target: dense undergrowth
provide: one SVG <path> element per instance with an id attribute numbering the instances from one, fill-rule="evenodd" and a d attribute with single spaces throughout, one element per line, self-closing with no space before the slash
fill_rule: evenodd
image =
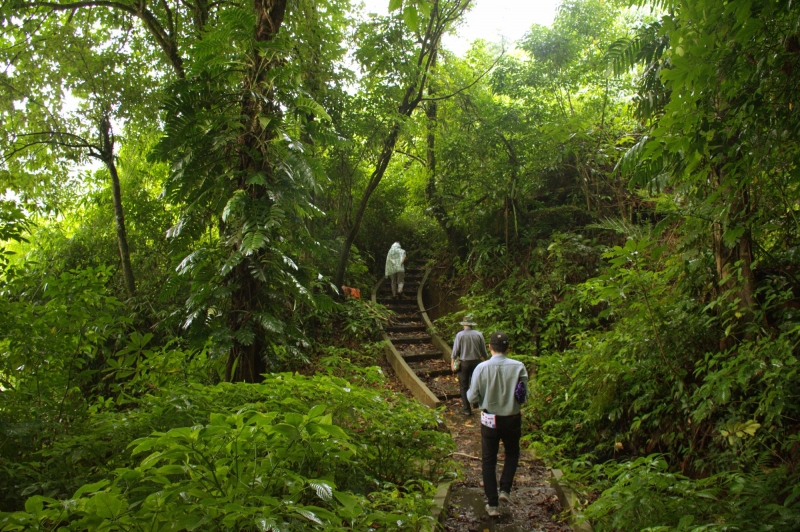
<path id="1" fill-rule="evenodd" d="M 108 288 L 108 270 L 85 268 L 42 279 L 29 272 L 7 269 L 2 304 L 3 392 L 0 396 L 0 453 L 2 457 L 0 530 L 253 530 L 432 529 L 429 506 L 435 483 L 452 469 L 447 457 L 453 446 L 449 435 L 440 431 L 438 414 L 387 389 L 370 342 L 377 320 L 387 317 L 382 307 L 351 299 L 328 311 L 313 348 L 293 365 L 306 373 L 268 373 L 260 383 L 221 383 L 225 361 L 208 350 L 177 339 L 160 345 L 152 334 L 136 333 L 126 307 Z"/>
<path id="2" fill-rule="evenodd" d="M 270 375 L 260 384 L 181 385 L 143 397 L 120 412 L 110 400 L 91 409 L 91 416 L 36 455 L 32 461 L 19 463 L 5 478 L 18 489 L 43 493 L 25 500 L 25 511 L 4 515 L 3 530 L 44 529 L 106 530 L 110 529 L 323 530 L 382 528 L 409 530 L 431 525 L 427 512 L 433 484 L 444 472 L 451 443 L 448 435 L 437 430 L 437 415 L 402 397 L 332 376 L 305 377 L 287 373 Z"/>
<path id="3" fill-rule="evenodd" d="M 767 276 L 758 286 L 756 315 L 745 316 L 735 295 L 724 292 L 716 299 L 703 295 L 713 264 L 706 258 L 647 232 L 621 240 L 595 228 L 596 239 L 558 232 L 530 253 L 536 259 L 497 257 L 487 266 L 476 266 L 475 258 L 459 267 L 462 279 L 474 278 L 460 302 L 462 311 L 439 321 L 443 329 L 454 334 L 460 315 L 472 313 L 484 331 L 505 330 L 511 335 L 513 356 L 527 363 L 534 380 L 530 402 L 524 409 L 527 443 L 543 460 L 566 471 L 566 480 L 582 494 L 583 515 L 602 530 L 794 530 L 800 521 L 800 474 L 797 468 L 799 397 L 797 349 L 800 325 L 793 288 L 778 276 Z"/>

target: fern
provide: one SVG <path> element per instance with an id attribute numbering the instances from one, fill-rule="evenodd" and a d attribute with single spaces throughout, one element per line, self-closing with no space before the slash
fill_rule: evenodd
<path id="1" fill-rule="evenodd" d="M 630 221 L 620 218 L 607 218 L 595 223 L 587 225 L 587 228 L 606 230 L 612 231 L 619 234 L 639 239 L 649 235 L 650 231 L 650 227 L 631 223 Z"/>

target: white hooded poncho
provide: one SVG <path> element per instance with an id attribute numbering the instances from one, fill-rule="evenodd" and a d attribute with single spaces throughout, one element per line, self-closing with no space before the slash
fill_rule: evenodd
<path id="1" fill-rule="evenodd" d="M 400 242 L 395 242 L 391 247 L 387 255 L 385 270 L 385 276 L 388 277 L 393 274 L 404 271 L 403 263 L 406 253 L 400 246 Z"/>

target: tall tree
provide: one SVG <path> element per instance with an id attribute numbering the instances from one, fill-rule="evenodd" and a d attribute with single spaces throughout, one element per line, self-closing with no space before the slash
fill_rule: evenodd
<path id="1" fill-rule="evenodd" d="M 43 18 L 9 19 L 5 39 L 7 43 L 2 52 L 6 75 L 2 82 L 7 91 L 2 111 L 7 125 L 2 140 L 3 159 L 7 167 L 6 185 L 21 194 L 39 196 L 42 188 L 50 188 L 56 185 L 49 177 L 58 165 L 67 165 L 75 172 L 75 165 L 94 160 L 104 165 L 110 178 L 121 267 L 125 287 L 130 295 L 135 294 L 135 282 L 125 224 L 119 175 L 115 160 L 115 138 L 111 121 L 128 121 L 140 119 L 146 106 L 156 102 L 152 98 L 153 77 L 146 48 L 137 54 L 130 50 L 143 42 L 133 29 L 119 32 L 95 23 L 94 17 L 52 14 Z"/>
<path id="2" fill-rule="evenodd" d="M 786 271 L 786 246 L 798 226 L 794 199 L 799 185 L 792 161 L 799 147 L 793 134 L 799 129 L 792 88 L 800 82 L 800 53 L 791 4 L 780 1 L 763 2 L 757 10 L 750 3 L 708 0 L 696 4 L 678 1 L 662 2 L 669 10 L 661 19 L 639 29 L 635 36 L 620 43 L 615 54 L 619 65 L 639 62 L 646 65 L 638 96 L 638 114 L 649 123 L 648 134 L 630 149 L 621 167 L 632 176 L 633 183 L 655 189 L 666 186 L 680 187 L 684 214 L 691 220 L 704 220 L 708 225 L 704 231 L 713 250 L 718 294 L 737 304 L 743 314 L 751 315 L 757 305 L 755 263 L 760 259 Z"/>
<path id="3" fill-rule="evenodd" d="M 391 160 L 405 121 L 413 114 L 423 100 L 443 34 L 455 24 L 469 7 L 472 0 L 434 0 L 429 3 L 424 0 L 404 6 L 402 13 L 408 30 L 417 36 L 409 41 L 409 35 L 401 35 L 404 30 L 391 21 L 384 21 L 380 29 L 401 31 L 398 41 L 411 50 L 403 50 L 403 54 L 414 53 L 409 63 L 397 65 L 402 68 L 392 94 L 397 109 L 387 119 L 385 133 L 378 145 L 379 153 L 364 191 L 354 214 L 340 251 L 334 281 L 336 287 L 343 285 L 351 248 L 358 234 L 370 198 L 382 180 Z M 368 69 L 367 77 L 376 80 L 385 76 L 387 67 L 397 60 L 378 56 L 363 46 L 358 55 Z M 382 53 L 398 54 L 399 50 L 379 45 L 378 41 L 386 40 L 386 35 L 367 32 L 367 40 L 378 54 Z M 402 2 L 392 1 L 389 6 L 397 11 L 403 7 Z"/>
<path id="4" fill-rule="evenodd" d="M 298 346 L 305 342 L 301 331 L 292 325 L 292 311 L 299 301 L 314 304 L 305 283 L 311 275 L 295 261 L 307 233 L 305 222 L 314 211 L 310 195 L 315 186 L 316 165 L 308 156 L 319 134 L 326 133 L 329 116 L 314 98 L 335 76 L 333 63 L 343 54 L 341 33 L 346 4 L 335 0 L 327 3 L 260 0 L 251 8 L 228 5 L 198 43 L 186 80 L 178 80 L 171 89 L 170 99 L 165 110 L 166 134 L 157 152 L 174 164 L 167 186 L 167 198 L 182 206 L 179 221 L 170 235 L 193 238 L 215 225 L 220 239 L 199 247 L 182 262 L 179 271 L 192 277 L 192 296 L 188 299 L 188 324 L 207 326 L 218 350 L 226 355 L 225 379 L 256 382 L 279 356 L 298 356 Z M 316 57 L 314 67 L 308 64 L 309 57 Z"/>

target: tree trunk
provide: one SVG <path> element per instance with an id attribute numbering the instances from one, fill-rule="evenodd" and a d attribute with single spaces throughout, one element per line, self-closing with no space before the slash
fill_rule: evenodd
<path id="1" fill-rule="evenodd" d="M 112 188 L 116 231 L 125 285 L 128 292 L 131 296 L 135 294 L 135 280 L 132 269 L 126 231 L 121 195 L 120 180 L 113 159 L 105 163 L 108 169 L 112 180 Z"/>
<path id="2" fill-rule="evenodd" d="M 124 216 L 119 175 L 115 164 L 113 151 L 114 143 L 111 132 L 110 119 L 106 115 L 101 121 L 99 126 L 101 139 L 101 159 L 106 166 L 111 177 L 113 202 L 115 217 L 115 225 L 122 269 L 124 281 L 127 292 L 132 297 L 135 293 L 135 280 L 132 269 Z"/>
<path id="3" fill-rule="evenodd" d="M 722 297 L 727 291 L 729 300 L 739 299 L 738 307 L 745 319 L 752 318 L 753 308 L 756 303 L 755 296 L 755 280 L 752 268 L 753 260 L 752 235 L 747 223 L 751 212 L 750 195 L 746 186 L 741 190 L 735 190 L 732 183 L 726 183 L 724 171 L 715 167 L 717 186 L 720 190 L 721 201 L 729 206 L 726 218 L 729 227 L 734 224 L 746 227 L 745 231 L 732 246 L 727 246 L 724 239 L 723 220 L 714 222 L 711 229 L 717 273 L 717 297 Z M 731 336 L 720 339 L 720 348 L 724 350 L 734 345 Z M 740 272 L 735 269 L 736 263 L 740 263 Z"/>
<path id="4" fill-rule="evenodd" d="M 466 239 L 456 227 L 444 206 L 441 198 L 437 192 L 437 179 L 435 145 L 438 108 L 437 100 L 432 100 L 426 105 L 427 133 L 426 160 L 428 177 L 425 192 L 432 214 L 444 232 L 450 245 L 462 259 L 466 258 L 468 250 Z M 428 90 L 429 97 L 435 97 L 435 89 L 432 84 Z M 436 58 L 434 57 L 433 66 L 435 66 Z"/>
<path id="5" fill-rule="evenodd" d="M 347 234 L 340 254 L 334 279 L 334 285 L 338 288 L 344 284 L 344 279 L 349 258 L 349 252 L 358 234 L 368 202 L 372 194 L 380 183 L 393 154 L 394 148 L 399 136 L 400 124 L 396 123 L 385 140 L 381 154 L 376 167 L 371 176 L 367 187 L 361 199 L 351 227 Z"/>
<path id="6" fill-rule="evenodd" d="M 260 282 L 249 272 L 246 262 L 241 262 L 233 271 L 229 277 L 229 283 L 233 283 L 235 287 L 231 297 L 231 310 L 228 316 L 228 325 L 231 330 L 236 331 L 247 325 L 252 318 L 253 312 L 258 311 L 258 296 L 262 287 Z M 250 344 L 245 344 L 236 339 L 226 362 L 225 381 L 258 382 L 267 369 L 265 360 L 262 355 L 264 347 L 264 340 L 258 334 Z"/>

